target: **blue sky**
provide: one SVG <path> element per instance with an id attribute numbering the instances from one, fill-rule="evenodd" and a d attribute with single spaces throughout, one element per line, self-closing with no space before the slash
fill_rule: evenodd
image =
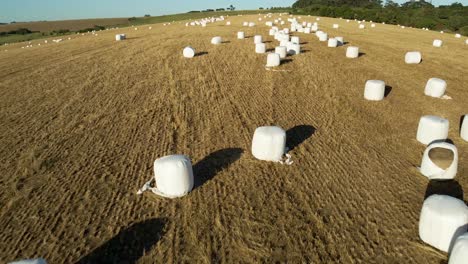
<path id="1" fill-rule="evenodd" d="M 146 14 L 157 15 L 170 14 L 210 8 L 219 8 L 226 7 L 232 4 L 238 9 L 256 9 L 260 7 L 283 6 L 291 6 L 296 0 L 174 0 L 170 1 L 160 0 L 0 0 L 0 22 L 23 21 L 53 20 L 91 18 L 125 17 L 140 16 Z M 455 0 L 433 0 L 434 5 L 447 4 L 457 1 Z M 467 6 L 468 0 L 457 0 Z M 405 0 L 395 0 L 400 3 L 405 2 Z"/>

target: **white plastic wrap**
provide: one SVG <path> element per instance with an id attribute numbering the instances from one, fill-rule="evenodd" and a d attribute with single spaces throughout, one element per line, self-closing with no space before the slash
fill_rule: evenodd
<path id="1" fill-rule="evenodd" d="M 248 26 L 250 27 L 254 27 L 257 25 L 253 22 L 249 22 Z"/>
<path id="2" fill-rule="evenodd" d="M 424 201 L 419 222 L 419 236 L 424 242 L 444 252 L 450 252 L 456 239 L 467 231 L 468 225 L 468 208 L 463 201 L 446 195 L 431 195 Z"/>
<path id="3" fill-rule="evenodd" d="M 462 121 L 460 135 L 463 140 L 468 141 L 468 114 L 465 114 Z"/>
<path id="4" fill-rule="evenodd" d="M 243 26 L 248 26 L 250 24 L 247 22 L 243 22 Z"/>
<path id="5" fill-rule="evenodd" d="M 279 54 L 280 58 L 286 58 L 287 54 L 287 48 L 284 46 L 279 46 L 275 48 L 275 53 Z"/>
<path id="6" fill-rule="evenodd" d="M 364 24 L 360 24 L 359 27 L 359 29 L 365 29 L 365 25 Z"/>
<path id="7" fill-rule="evenodd" d="M 421 164 L 420 170 L 423 175 L 427 177 L 431 180 L 449 180 L 455 178 L 457 173 L 458 165 L 458 152 L 456 146 L 452 144 L 444 142 L 437 142 L 429 145 L 424 152 Z M 431 155 L 431 151 L 434 151 L 439 148 L 447 150 L 452 152 L 453 156 L 453 159 L 448 167 L 442 168 L 435 164 L 431 157 L 438 159 L 441 157 Z M 446 159 L 446 156 L 441 158 Z"/>
<path id="8" fill-rule="evenodd" d="M 267 63 L 266 67 L 276 67 L 280 65 L 280 55 L 276 53 L 269 53 L 267 57 Z"/>
<path id="9" fill-rule="evenodd" d="M 443 41 L 438 39 L 435 39 L 433 42 L 433 46 L 436 47 L 441 47 L 443 45 Z"/>
<path id="10" fill-rule="evenodd" d="M 319 41 L 324 42 L 328 40 L 328 34 L 323 32 L 323 33 L 319 35 Z"/>
<path id="11" fill-rule="evenodd" d="M 261 54 L 266 52 L 266 44 L 264 43 L 257 43 L 259 44 L 255 44 L 255 52 Z"/>
<path id="12" fill-rule="evenodd" d="M 244 39 L 245 37 L 245 33 L 243 32 L 238 32 L 237 34 L 237 38 L 240 39 Z"/>
<path id="13" fill-rule="evenodd" d="M 458 237 L 455 242 L 450 255 L 448 264 L 467 264 L 468 262 L 468 233 L 464 233 L 464 234 Z"/>
<path id="14" fill-rule="evenodd" d="M 195 51 L 192 47 L 188 46 L 189 47 L 185 47 L 183 51 L 183 56 L 186 58 L 193 58 L 195 55 Z"/>
<path id="15" fill-rule="evenodd" d="M 344 45 L 344 38 L 340 36 L 334 38 L 336 39 L 338 43 L 337 42 L 338 46 L 340 46 Z"/>
<path id="16" fill-rule="evenodd" d="M 358 58 L 359 54 L 359 48 L 354 46 L 351 46 L 347 48 L 346 53 L 346 57 L 349 58 Z"/>
<path id="17" fill-rule="evenodd" d="M 310 27 L 306 27 L 305 29 L 304 27 L 304 33 L 306 34 L 310 34 L 311 32 L 311 28 Z"/>
<path id="18" fill-rule="evenodd" d="M 154 165 L 154 170 L 157 190 L 159 191 L 161 196 L 172 198 L 181 197 L 192 191 L 194 180 L 191 161 L 186 155 L 169 155 L 155 160 Z"/>
<path id="19" fill-rule="evenodd" d="M 211 41 L 211 44 L 218 45 L 222 43 L 222 38 L 218 36 L 217 37 L 213 37 Z"/>
<path id="20" fill-rule="evenodd" d="M 300 54 L 301 49 L 299 44 L 296 44 L 289 42 L 287 46 L 287 50 L 289 54 L 293 55 L 297 55 Z"/>
<path id="21" fill-rule="evenodd" d="M 333 26 L 333 29 L 338 29 L 339 27 L 339 25 L 337 24 L 333 24 L 332 28 Z"/>
<path id="22" fill-rule="evenodd" d="M 333 38 L 330 38 L 328 41 L 328 47 L 336 47 L 338 46 L 338 42 L 337 39 Z"/>
<path id="23" fill-rule="evenodd" d="M 42 259 L 43 258 L 40 258 L 36 259 L 28 259 L 11 262 L 8 263 L 10 264 L 47 264 L 46 260 Z"/>
<path id="24" fill-rule="evenodd" d="M 436 140 L 443 140 L 447 139 L 448 135 L 449 127 L 449 120 L 440 117 L 429 115 L 425 115 L 427 116 L 422 116 L 419 122 L 417 134 L 417 140 L 423 144 L 428 144 Z"/>
<path id="25" fill-rule="evenodd" d="M 445 81 L 441 79 L 437 78 L 430 78 L 427 83 L 425 89 L 425 95 L 438 98 L 442 97 L 445 93 L 447 85 Z"/>
<path id="26" fill-rule="evenodd" d="M 294 44 L 300 44 L 300 38 L 297 36 L 292 36 L 291 38 L 291 42 Z"/>
<path id="27" fill-rule="evenodd" d="M 416 51 L 411 51 L 413 52 L 407 52 L 405 55 L 405 63 L 408 64 L 419 64 L 421 62 L 422 58 L 422 56 L 420 52 Z"/>
<path id="28" fill-rule="evenodd" d="M 318 25 L 314 25 L 316 24 L 312 25 L 311 30 L 313 32 L 319 31 L 318 30 Z"/>
<path id="29" fill-rule="evenodd" d="M 117 34 L 115 37 L 116 41 L 126 40 L 124 39 L 126 39 L 126 35 L 124 34 Z"/>
<path id="30" fill-rule="evenodd" d="M 254 157 L 260 160 L 273 161 L 281 161 L 282 157 L 285 152 L 286 142 L 286 132 L 282 128 L 274 126 L 264 126 L 256 129 L 253 137 L 252 146 L 252 153 Z"/>
<path id="31" fill-rule="evenodd" d="M 260 35 L 255 35 L 254 38 L 254 44 L 264 43 L 263 42 L 263 37 Z"/>
<path id="32" fill-rule="evenodd" d="M 461 34 L 458 33 L 456 34 L 455 35 L 456 38 L 461 38 Z"/>
<path id="33" fill-rule="evenodd" d="M 380 80 L 368 80 L 365 85 L 365 87 L 364 98 L 368 100 L 375 101 L 379 101 L 384 99 L 385 91 L 385 82 Z"/>
<path id="34" fill-rule="evenodd" d="M 269 35 L 272 36 L 274 36 L 275 35 L 277 31 L 274 29 L 270 29 L 269 31 Z"/>

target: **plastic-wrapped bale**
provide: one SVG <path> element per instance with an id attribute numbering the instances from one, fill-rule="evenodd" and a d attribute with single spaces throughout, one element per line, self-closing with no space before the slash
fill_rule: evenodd
<path id="1" fill-rule="evenodd" d="M 364 24 L 360 24 L 359 27 L 359 29 L 365 29 L 365 25 Z"/>
<path id="2" fill-rule="evenodd" d="M 261 54 L 261 53 L 265 53 L 266 51 L 266 44 L 264 43 L 258 43 L 256 44 L 255 45 L 255 52 Z"/>
<path id="3" fill-rule="evenodd" d="M 193 47 L 187 46 L 189 47 L 185 47 L 183 51 L 183 56 L 186 58 L 193 58 L 195 55 L 195 49 L 191 48 Z"/>
<path id="4" fill-rule="evenodd" d="M 243 22 L 243 26 L 249 26 L 249 23 L 247 22 Z"/>
<path id="5" fill-rule="evenodd" d="M 425 95 L 433 97 L 441 98 L 445 93 L 447 85 L 445 81 L 441 79 L 437 78 L 430 78 L 427 83 L 424 91 Z"/>
<path id="6" fill-rule="evenodd" d="M 255 35 L 254 38 L 254 43 L 256 44 L 263 43 L 263 39 L 261 35 Z"/>
<path id="7" fill-rule="evenodd" d="M 433 42 L 433 46 L 436 47 L 441 47 L 443 43 L 443 41 L 438 39 L 435 39 Z"/>
<path id="8" fill-rule="evenodd" d="M 264 126 L 256 129 L 253 137 L 252 146 L 252 153 L 254 157 L 260 160 L 273 161 L 281 161 L 282 157 L 285 152 L 286 142 L 286 132 L 282 128 L 274 126 Z"/>
<path id="9" fill-rule="evenodd" d="M 312 25 L 311 30 L 313 32 L 319 31 L 318 30 L 318 25 Z"/>
<path id="10" fill-rule="evenodd" d="M 269 21 L 268 21 L 264 24 L 267 26 L 272 27 L 273 26 L 273 22 Z"/>
<path id="11" fill-rule="evenodd" d="M 117 34 L 115 37 L 116 41 L 126 40 L 124 39 L 126 39 L 126 35 L 124 34 Z"/>
<path id="12" fill-rule="evenodd" d="M 333 38 L 330 38 L 328 41 L 328 47 L 336 47 L 338 46 L 338 42 L 337 39 Z"/>
<path id="13" fill-rule="evenodd" d="M 287 54 L 287 50 L 286 46 L 279 46 L 275 48 L 275 53 L 277 53 L 280 57 L 281 58 L 286 58 Z"/>
<path id="14" fill-rule="evenodd" d="M 287 46 L 287 50 L 288 54 L 292 55 L 296 55 L 300 54 L 301 47 L 300 49 L 300 44 L 296 44 L 289 42 Z"/>
<path id="15" fill-rule="evenodd" d="M 420 172 L 431 180 L 449 180 L 455 178 L 457 173 L 458 165 L 458 152 L 456 146 L 452 144 L 445 142 L 437 142 L 429 145 L 424 152 L 421 164 Z"/>
<path id="16" fill-rule="evenodd" d="M 335 29 L 338 29 L 339 27 L 339 25 L 337 24 L 333 24 L 333 26 L 331 26 Z"/>
<path id="17" fill-rule="evenodd" d="M 29 259 L 21 260 L 10 262 L 8 263 L 11 264 L 47 264 L 46 260 L 41 258 L 37 258 L 39 259 Z"/>
<path id="18" fill-rule="evenodd" d="M 456 39 L 457 38 L 461 38 L 461 34 L 457 34 L 459 33 L 455 34 Z"/>
<path id="19" fill-rule="evenodd" d="M 304 33 L 306 34 L 310 34 L 311 32 L 311 28 L 310 27 L 306 27 L 305 29 L 304 27 Z"/>
<path id="20" fill-rule="evenodd" d="M 280 56 L 279 54 L 275 53 L 269 53 L 267 57 L 267 63 L 266 67 L 275 67 L 279 66 L 281 61 Z"/>
<path id="21" fill-rule="evenodd" d="M 250 27 L 254 27 L 257 25 L 253 22 L 251 22 L 247 25 Z"/>
<path id="22" fill-rule="evenodd" d="M 213 37 L 211 41 L 211 44 L 218 45 L 222 43 L 222 38 L 218 36 L 217 37 Z"/>
<path id="23" fill-rule="evenodd" d="M 276 30 L 275 29 L 271 29 L 270 28 L 269 33 L 270 36 L 274 36 L 276 34 Z"/>
<path id="24" fill-rule="evenodd" d="M 380 80 L 368 80 L 365 85 L 364 98 L 367 100 L 375 101 L 379 101 L 384 99 L 385 91 L 385 82 Z"/>
<path id="25" fill-rule="evenodd" d="M 458 236 L 458 238 L 456 239 L 450 255 L 448 264 L 464 264 L 468 263 L 468 233 L 464 233 L 463 235 Z"/>
<path id="26" fill-rule="evenodd" d="M 294 44 L 300 44 L 300 38 L 297 36 L 292 36 L 291 38 L 291 42 Z"/>
<path id="27" fill-rule="evenodd" d="M 460 135 L 463 140 L 468 141 L 468 114 L 467 114 L 462 117 L 462 121 L 461 126 Z"/>
<path id="28" fill-rule="evenodd" d="M 289 28 L 284 28 L 283 31 L 285 34 L 289 34 L 290 32 Z"/>
<path id="29" fill-rule="evenodd" d="M 153 192 L 161 196 L 169 198 L 175 198 L 184 196 L 192 190 L 194 181 L 192 166 L 190 159 L 184 155 L 169 155 L 155 160 L 154 165 L 154 169 L 156 184 L 156 188 Z"/>
<path id="30" fill-rule="evenodd" d="M 229 22 L 228 20 L 226 23 L 227 26 L 230 26 L 231 24 L 230 20 Z"/>
<path id="31" fill-rule="evenodd" d="M 422 56 L 420 52 L 416 51 L 411 51 L 413 52 L 407 52 L 405 55 L 405 63 L 408 64 L 419 64 L 421 62 L 422 58 Z"/>
<path id="32" fill-rule="evenodd" d="M 466 45 L 468 45 L 468 39 L 466 39 L 465 42 Z"/>
<path id="33" fill-rule="evenodd" d="M 243 32 L 238 32 L 237 34 L 237 38 L 240 39 L 244 39 L 245 37 L 245 33 Z"/>
<path id="34" fill-rule="evenodd" d="M 344 38 L 340 36 L 339 37 L 335 37 L 335 38 L 337 41 L 338 46 L 340 46 L 344 45 Z"/>
<path id="35" fill-rule="evenodd" d="M 373 28 L 377 27 L 376 26 L 376 24 L 372 23 L 371 26 Z"/>
<path id="36" fill-rule="evenodd" d="M 463 201 L 446 195 L 439 195 L 435 194 L 430 196 L 424 201 L 421 212 L 419 223 L 419 236 L 424 242 L 444 252 L 451 252 L 457 238 L 466 232 L 468 227 L 468 208 Z"/>
<path id="37" fill-rule="evenodd" d="M 423 144 L 427 145 L 437 140 L 443 140 L 447 139 L 448 135 L 449 127 L 449 120 L 437 116 L 429 115 L 425 115 L 427 116 L 422 116 L 419 122 L 417 134 L 417 140 Z"/>
<path id="38" fill-rule="evenodd" d="M 351 46 L 347 48 L 346 53 L 346 57 L 349 58 L 358 58 L 359 54 L 359 48 L 354 46 Z"/>
<path id="39" fill-rule="evenodd" d="M 319 35 L 319 41 L 324 42 L 328 40 L 328 34 L 323 32 L 323 33 Z"/>

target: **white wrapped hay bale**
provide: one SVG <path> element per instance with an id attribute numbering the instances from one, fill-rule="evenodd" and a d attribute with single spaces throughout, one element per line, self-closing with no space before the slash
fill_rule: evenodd
<path id="1" fill-rule="evenodd" d="M 264 43 L 258 43 L 256 44 L 255 45 L 255 52 L 261 54 L 266 52 L 266 44 Z"/>
<path id="2" fill-rule="evenodd" d="M 457 38 L 461 38 L 461 34 L 457 34 L 459 33 L 455 34 L 456 39 Z"/>
<path id="3" fill-rule="evenodd" d="M 282 157 L 285 152 L 286 144 L 286 132 L 282 128 L 274 126 L 264 126 L 256 129 L 253 137 L 252 146 L 252 153 L 254 157 L 260 160 L 273 161 L 281 161 Z"/>
<path id="4" fill-rule="evenodd" d="M 287 50 L 286 46 L 279 46 L 275 48 L 275 53 L 277 53 L 280 57 L 281 58 L 286 58 L 287 54 Z"/>
<path id="5" fill-rule="evenodd" d="M 424 152 L 421 164 L 420 172 L 431 180 L 450 180 L 456 177 L 458 166 L 458 152 L 456 146 L 452 144 L 445 142 L 437 142 L 429 145 Z"/>
<path id="6" fill-rule="evenodd" d="M 191 48 L 193 47 L 187 46 L 189 47 L 185 47 L 183 51 L 183 56 L 186 58 L 193 58 L 195 55 L 195 49 Z"/>
<path id="7" fill-rule="evenodd" d="M 292 55 L 296 55 L 300 54 L 301 48 L 300 49 L 300 44 L 295 44 L 291 42 L 289 42 L 287 46 L 287 50 L 288 54 Z"/>
<path id="8" fill-rule="evenodd" d="M 359 29 L 365 29 L 365 25 L 364 24 L 360 24 L 359 27 Z"/>
<path id="9" fill-rule="evenodd" d="M 291 42 L 294 44 L 300 44 L 300 38 L 297 36 L 292 36 L 291 38 Z"/>
<path id="10" fill-rule="evenodd" d="M 437 78 L 430 78 L 427 83 L 424 91 L 425 95 L 433 97 L 441 98 L 445 93 L 447 85 L 445 81 L 441 79 Z"/>
<path id="11" fill-rule="evenodd" d="M 305 29 L 304 27 L 304 33 L 306 34 L 310 34 L 311 32 L 311 28 L 310 27 L 306 27 Z"/>
<path id="12" fill-rule="evenodd" d="M 211 41 L 211 44 L 216 45 L 218 45 L 222 43 L 222 38 L 219 36 L 215 37 L 213 37 Z"/>
<path id="13" fill-rule="evenodd" d="M 244 39 L 245 37 L 245 33 L 243 32 L 238 32 L 237 34 L 237 38 L 240 39 Z"/>
<path id="14" fill-rule="evenodd" d="M 431 195 L 424 201 L 419 222 L 419 236 L 424 242 L 444 252 L 450 252 L 457 238 L 466 232 L 468 227 L 468 208 L 463 201 L 446 195 Z"/>
<path id="15" fill-rule="evenodd" d="M 433 46 L 436 47 L 441 47 L 443 43 L 443 41 L 438 39 L 435 39 L 433 42 Z"/>
<path id="16" fill-rule="evenodd" d="M 355 46 L 351 46 L 347 48 L 346 53 L 346 57 L 349 58 L 358 58 L 359 54 L 359 48 Z"/>
<path id="17" fill-rule="evenodd" d="M 319 41 L 324 42 L 328 40 L 328 34 L 323 32 L 320 34 L 319 35 Z"/>
<path id="18" fill-rule="evenodd" d="M 448 264 L 464 264 L 468 263 L 468 233 L 464 233 L 463 235 L 458 236 L 458 237 L 455 241 L 453 248 L 452 248 Z"/>
<path id="19" fill-rule="evenodd" d="M 364 98 L 367 100 L 375 101 L 379 101 L 384 99 L 385 91 L 385 82 L 380 80 L 368 80 L 365 85 Z"/>
<path id="20" fill-rule="evenodd" d="M 376 24 L 372 23 L 371 26 L 373 28 L 377 27 L 376 26 Z"/>
<path id="21" fill-rule="evenodd" d="M 187 194 L 192 190 L 194 182 L 191 160 L 186 155 L 169 155 L 155 160 L 154 164 L 154 168 L 156 187 L 160 195 L 169 198 L 173 198 L 185 196 Z"/>
<path id="22" fill-rule="evenodd" d="M 231 24 L 230 20 L 229 22 L 228 20 L 226 23 L 227 26 L 230 26 Z"/>
<path id="23" fill-rule="evenodd" d="M 254 38 L 254 44 L 256 44 L 263 43 L 263 39 L 261 35 L 255 35 Z"/>
<path id="24" fill-rule="evenodd" d="M 421 62 L 422 58 L 422 56 L 420 52 L 416 51 L 411 51 L 413 52 L 407 52 L 405 55 L 405 63 L 408 64 L 419 64 Z"/>
<path id="25" fill-rule="evenodd" d="M 338 45 L 338 41 L 334 38 L 330 38 L 328 41 L 328 47 L 337 47 Z"/>
<path id="26" fill-rule="evenodd" d="M 419 122 L 417 134 L 417 140 L 422 143 L 426 145 L 434 141 L 439 140 L 443 140 L 447 139 L 448 135 L 449 127 L 449 121 L 446 119 L 437 116 L 428 115 L 422 116 Z"/>
<path id="27" fill-rule="evenodd" d="M 11 264 L 47 264 L 46 260 L 41 258 L 37 258 L 39 259 L 29 259 L 21 260 L 10 262 L 8 263 Z"/>
<path id="28" fill-rule="evenodd" d="M 257 25 L 253 22 L 251 22 L 247 25 L 250 27 L 254 27 Z"/>
<path id="29" fill-rule="evenodd" d="M 466 116 L 465 114 L 462 120 L 460 135 L 463 140 L 468 141 L 468 113 Z"/>
<path id="30" fill-rule="evenodd" d="M 126 35 L 124 34 L 117 34 L 115 37 L 116 41 L 126 40 L 124 39 L 126 39 Z"/>
<path id="31" fill-rule="evenodd" d="M 243 22 L 243 26 L 249 26 L 249 23 L 247 22 Z"/>
<path id="32" fill-rule="evenodd" d="M 266 67 L 275 67 L 279 66 L 281 61 L 280 59 L 280 55 L 276 53 L 269 53 L 267 57 L 267 63 Z"/>
<path id="33" fill-rule="evenodd" d="M 316 24 L 312 25 L 311 30 L 313 32 L 317 32 L 318 30 L 318 25 L 314 25 Z"/>
<path id="34" fill-rule="evenodd" d="M 273 26 L 273 22 L 269 21 L 268 21 L 264 24 L 267 26 L 272 27 Z M 276 21 L 275 23 L 277 23 Z"/>
<path id="35" fill-rule="evenodd" d="M 344 44 L 344 38 L 340 36 L 334 38 L 336 39 L 338 43 L 337 42 L 338 46 L 343 46 Z"/>
<path id="36" fill-rule="evenodd" d="M 269 32 L 269 36 L 274 36 L 275 35 L 277 31 L 274 29 L 270 29 Z"/>
<path id="37" fill-rule="evenodd" d="M 339 25 L 337 24 L 333 24 L 333 26 L 331 26 L 335 29 L 338 29 L 339 27 Z"/>

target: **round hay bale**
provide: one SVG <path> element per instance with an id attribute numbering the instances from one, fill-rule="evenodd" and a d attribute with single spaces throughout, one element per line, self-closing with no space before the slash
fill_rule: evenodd
<path id="1" fill-rule="evenodd" d="M 187 46 L 189 47 L 185 47 L 183 51 L 183 56 L 186 58 L 193 58 L 195 55 L 195 49 L 191 48 L 193 47 Z"/>
<path id="2" fill-rule="evenodd" d="M 364 24 L 360 24 L 359 27 L 359 29 L 365 29 L 365 25 Z"/>
<path id="3" fill-rule="evenodd" d="M 338 45 L 338 41 L 334 38 L 330 38 L 328 41 L 328 47 L 337 47 Z"/>
<path id="4" fill-rule="evenodd" d="M 447 85 L 445 81 L 441 79 L 437 78 L 430 78 L 427 83 L 424 91 L 425 95 L 433 97 L 441 98 L 445 93 Z"/>
<path id="5" fill-rule="evenodd" d="M 456 39 L 457 38 L 461 38 L 461 34 L 457 34 L 459 33 L 455 34 Z"/>
<path id="6" fill-rule="evenodd" d="M 292 36 L 291 38 L 291 42 L 294 44 L 300 44 L 300 38 L 297 36 Z"/>
<path id="7" fill-rule="evenodd" d="M 343 46 L 344 44 L 344 38 L 340 36 L 334 38 L 336 39 L 338 43 L 337 42 L 338 46 Z"/>
<path id="8" fill-rule="evenodd" d="M 468 233 L 464 233 L 464 234 L 458 237 L 455 242 L 451 252 L 448 264 L 464 264 L 468 263 Z"/>
<path id="9" fill-rule="evenodd" d="M 460 135 L 463 140 L 468 141 L 468 114 L 464 115 L 462 120 L 461 127 Z"/>
<path id="10" fill-rule="evenodd" d="M 447 195 L 439 195 L 435 194 L 430 196 L 424 201 L 420 215 L 419 226 L 419 235 L 422 241 L 444 252 L 450 252 L 457 238 L 466 232 L 468 221 L 468 208 L 463 201 L 460 200 Z"/>
<path id="11" fill-rule="evenodd" d="M 237 38 L 240 39 L 244 39 L 245 37 L 245 33 L 243 32 L 238 32 L 237 34 Z"/>
<path id="12" fill-rule="evenodd" d="M 266 44 L 264 43 L 259 43 L 255 44 L 255 52 L 259 54 L 265 53 L 266 51 Z"/>
<path id="13" fill-rule="evenodd" d="M 452 144 L 445 142 L 439 142 L 437 143 L 433 143 L 428 146 L 424 152 L 421 164 L 420 172 L 431 180 L 449 180 L 454 179 L 457 173 L 458 163 L 458 152 L 456 147 Z"/>
<path id="14" fill-rule="evenodd" d="M 449 127 L 449 121 L 446 119 L 437 116 L 428 115 L 422 116 L 419 122 L 417 134 L 417 140 L 423 144 L 427 145 L 434 141 L 439 140 L 443 140 L 447 139 L 448 135 Z"/>
<path id="15" fill-rule="evenodd" d="M 250 24 L 247 22 L 243 22 L 243 26 L 248 26 Z"/>
<path id="16" fill-rule="evenodd" d="M 119 34 L 115 35 L 116 42 L 117 41 L 125 40 L 126 39 L 126 35 L 124 34 Z"/>
<path id="17" fill-rule="evenodd" d="M 261 35 L 255 35 L 254 38 L 254 44 L 256 44 L 263 43 L 263 39 Z"/>
<path id="18" fill-rule="evenodd" d="M 275 53 L 279 54 L 280 58 L 286 58 L 287 54 L 287 47 L 285 46 L 279 46 L 275 48 Z"/>
<path id="19" fill-rule="evenodd" d="M 155 160 L 154 165 L 154 169 L 156 184 L 156 186 L 161 195 L 166 197 L 173 198 L 185 196 L 187 194 L 192 190 L 194 182 L 192 166 L 190 159 L 184 155 L 169 155 Z"/>
<path id="20" fill-rule="evenodd" d="M 328 40 L 328 34 L 323 32 L 323 33 L 319 35 L 319 41 L 324 42 Z"/>
<path id="21" fill-rule="evenodd" d="M 311 32 L 311 28 L 310 27 L 306 27 L 305 29 L 304 27 L 304 33 L 306 34 L 310 34 Z"/>
<path id="22" fill-rule="evenodd" d="M 9 262 L 9 264 L 47 264 L 46 260 L 41 258 L 37 258 L 39 259 L 29 259 L 21 260 L 17 261 Z"/>
<path id="23" fill-rule="evenodd" d="M 291 42 L 288 42 L 287 47 L 286 45 L 288 54 L 292 55 L 296 55 L 300 54 L 301 48 L 300 49 L 300 44 L 295 44 Z"/>
<path id="24" fill-rule="evenodd" d="M 379 101 L 384 99 L 385 91 L 385 82 L 380 80 L 368 80 L 365 85 L 364 99 L 374 101 Z"/>
<path id="25" fill-rule="evenodd" d="M 281 61 L 280 56 L 279 54 L 275 53 L 269 53 L 267 57 L 267 63 L 266 67 L 275 67 L 279 66 Z"/>
<path id="26" fill-rule="evenodd" d="M 443 43 L 443 41 L 438 39 L 435 39 L 433 42 L 433 46 L 436 47 L 441 47 Z"/>
<path id="27" fill-rule="evenodd" d="M 254 157 L 260 160 L 273 161 L 281 161 L 282 157 L 285 152 L 286 144 L 286 132 L 282 128 L 275 126 L 263 126 L 265 127 L 260 127 L 255 130 L 252 142 L 252 153 Z"/>
<path id="28" fill-rule="evenodd" d="M 355 46 L 351 46 L 347 48 L 346 53 L 346 57 L 349 58 L 358 58 L 359 56 L 359 48 Z"/>
<path id="29" fill-rule="evenodd" d="M 407 52 L 405 55 L 405 63 L 408 64 L 419 64 L 422 60 L 422 56 L 420 52 L 416 51 L 411 51 L 413 52 Z"/>
<path id="30" fill-rule="evenodd" d="M 213 37 L 211 41 L 211 44 L 216 45 L 218 45 L 222 43 L 222 38 L 219 36 L 215 37 Z"/>
<path id="31" fill-rule="evenodd" d="M 337 24 L 333 24 L 333 26 L 331 26 L 335 29 L 338 29 L 339 27 L 339 25 Z"/>

